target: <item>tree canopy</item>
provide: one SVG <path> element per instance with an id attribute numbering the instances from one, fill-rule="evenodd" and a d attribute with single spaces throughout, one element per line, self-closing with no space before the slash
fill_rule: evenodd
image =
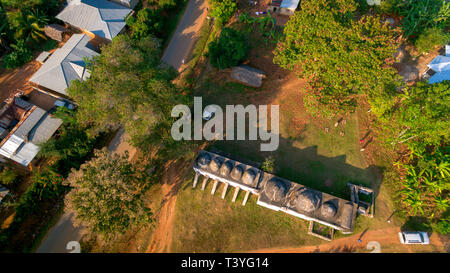
<path id="1" fill-rule="evenodd" d="M 144 148 L 150 143 L 174 140 L 170 136 L 171 119 L 170 114 L 172 107 L 180 103 L 188 104 L 188 99 L 170 82 L 174 75 L 174 70 L 160 66 L 160 44 L 158 39 L 149 36 L 139 40 L 135 40 L 126 35 L 118 35 L 110 45 L 102 48 L 102 54 L 93 60 L 91 76 L 88 80 L 82 82 L 74 81 L 68 90 L 69 93 L 78 104 L 77 119 L 81 124 L 90 124 L 89 134 L 93 134 L 108 130 L 122 125 L 129 134 L 134 145 Z"/>
<path id="2" fill-rule="evenodd" d="M 100 233 L 110 238 L 118 233 L 138 224 L 150 223 L 152 214 L 145 204 L 144 199 L 145 188 L 150 184 L 147 172 L 142 166 L 128 161 L 128 155 L 109 154 L 105 147 L 104 149 L 95 151 L 95 157 L 90 161 L 82 165 L 79 170 L 74 170 L 69 175 L 65 183 L 73 188 L 66 196 L 66 205 L 75 212 L 76 222 L 81 223 L 88 226 L 91 231 Z"/>
<path id="3" fill-rule="evenodd" d="M 274 63 L 294 71 L 300 76 L 308 79 L 305 107 L 312 112 L 320 112 L 327 115 L 341 111 L 352 110 L 356 105 L 356 94 L 368 94 L 369 101 L 378 100 L 380 94 L 385 102 L 391 101 L 391 94 L 395 92 L 396 80 L 396 72 L 390 65 L 393 61 L 393 55 L 399 44 L 399 31 L 392 28 L 380 18 L 375 16 L 363 16 L 356 20 L 353 13 L 356 9 L 356 3 L 352 0 L 331 1 L 323 0 L 306 0 L 301 2 L 301 10 L 296 12 L 287 23 L 284 30 L 284 35 L 274 52 Z M 375 108 L 379 107 L 379 101 L 371 104 Z M 373 112 L 383 112 L 377 109 Z"/>

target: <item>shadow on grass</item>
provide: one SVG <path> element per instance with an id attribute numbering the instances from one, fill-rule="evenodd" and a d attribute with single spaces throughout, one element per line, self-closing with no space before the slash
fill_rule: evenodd
<path id="1" fill-rule="evenodd" d="M 253 161 L 262 163 L 264 159 L 270 154 L 276 158 L 276 175 L 290 180 L 320 191 L 331 194 L 344 199 L 350 200 L 350 191 L 347 183 L 362 185 L 373 189 L 377 198 L 382 180 L 382 171 L 381 167 L 371 165 L 364 169 L 356 167 L 347 163 L 345 154 L 334 157 L 329 157 L 318 154 L 318 146 L 311 146 L 303 149 L 293 146 L 291 140 L 281 138 L 279 149 L 271 153 L 263 152 L 259 151 L 259 141 L 216 141 L 213 146 L 227 153 L 240 158 L 246 158 Z"/>

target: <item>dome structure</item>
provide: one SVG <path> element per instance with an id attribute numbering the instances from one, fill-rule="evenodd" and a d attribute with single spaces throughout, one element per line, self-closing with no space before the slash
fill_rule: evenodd
<path id="1" fill-rule="evenodd" d="M 204 153 L 200 155 L 197 160 L 197 164 L 202 168 L 203 168 L 207 167 L 210 163 L 211 159 L 210 155 L 206 153 Z"/>
<path id="2" fill-rule="evenodd" d="M 243 170 L 241 166 L 235 166 L 231 172 L 231 177 L 236 180 L 240 180 L 242 176 L 243 172 Z"/>
<path id="3" fill-rule="evenodd" d="M 328 201 L 323 204 L 321 208 L 321 215 L 326 218 L 331 218 L 335 216 L 337 212 L 337 208 L 335 204 L 330 201 Z"/>
<path id="4" fill-rule="evenodd" d="M 272 201 L 277 202 L 281 202 L 287 193 L 288 189 L 288 187 L 285 182 L 280 179 L 276 178 L 272 178 L 271 180 L 267 181 L 267 182 L 264 188 L 264 191 L 267 197 L 271 199 Z"/>
<path id="5" fill-rule="evenodd" d="M 296 205 L 297 209 L 310 213 L 317 209 L 320 203 L 320 199 L 319 195 L 315 192 L 309 189 L 302 189 L 297 192 Z"/>
<path id="6" fill-rule="evenodd" d="M 225 160 L 219 157 L 215 157 L 210 163 L 209 166 L 211 170 L 211 171 L 216 172 L 218 172 L 220 168 L 224 161 Z"/>
<path id="7" fill-rule="evenodd" d="M 228 176 L 233 168 L 233 165 L 231 161 L 227 161 L 223 163 L 220 169 L 220 175 L 224 176 Z"/>
<path id="8" fill-rule="evenodd" d="M 242 177 L 242 182 L 247 185 L 252 185 L 254 180 L 255 180 L 256 176 L 255 172 L 251 169 L 247 169 L 249 170 L 245 171 Z"/>

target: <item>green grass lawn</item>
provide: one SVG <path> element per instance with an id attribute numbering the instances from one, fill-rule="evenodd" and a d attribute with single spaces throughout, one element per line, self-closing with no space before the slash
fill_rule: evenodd
<path id="1" fill-rule="evenodd" d="M 244 192 L 240 192 L 235 203 L 231 201 L 234 192 L 234 188 L 229 187 L 225 199 L 221 198 L 223 185 L 219 184 L 215 194 L 211 196 L 212 183 L 208 183 L 205 191 L 201 191 L 201 182 L 196 188 L 192 188 L 193 170 L 192 175 L 184 184 L 177 196 L 175 225 L 174 230 L 172 252 L 234 252 L 274 247 L 316 244 L 323 242 L 322 240 L 312 236 L 307 236 L 308 222 L 281 212 L 276 212 L 256 204 L 257 196 L 250 196 L 246 205 L 242 207 L 242 201 L 245 196 Z"/>

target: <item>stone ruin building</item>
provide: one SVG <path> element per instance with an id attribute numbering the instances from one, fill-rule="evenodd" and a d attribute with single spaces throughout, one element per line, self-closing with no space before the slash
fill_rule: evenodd
<path id="1" fill-rule="evenodd" d="M 355 203 L 310 188 L 302 185 L 276 176 L 249 165 L 236 161 L 220 155 L 202 150 L 199 153 L 195 161 L 193 168 L 195 172 L 193 187 L 197 185 L 200 175 L 204 176 L 202 183 L 201 189 L 204 190 L 209 179 L 214 182 L 211 194 L 215 192 L 219 182 L 225 184 L 221 197 L 224 199 L 229 186 L 236 188 L 232 200 L 235 201 L 241 189 L 246 193 L 242 204 L 245 205 L 250 194 L 258 195 L 257 204 L 276 211 L 281 211 L 311 222 L 315 222 L 332 228 L 346 234 L 352 233 L 354 226 L 357 211 L 357 207 Z"/>

